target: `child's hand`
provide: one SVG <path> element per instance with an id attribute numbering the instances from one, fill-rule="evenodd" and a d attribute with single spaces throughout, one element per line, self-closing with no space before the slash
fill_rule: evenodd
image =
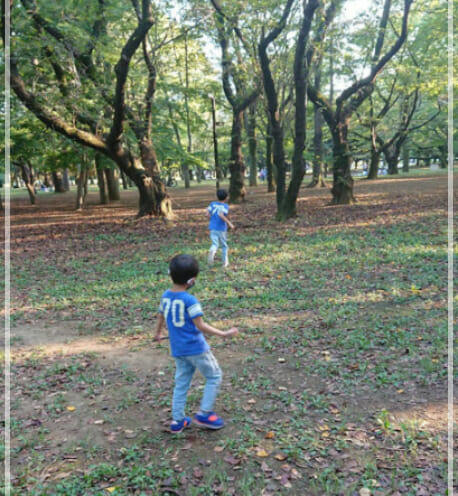
<path id="1" fill-rule="evenodd" d="M 239 331 L 238 328 L 234 327 L 230 329 L 224 334 L 227 336 L 235 336 L 239 335 Z"/>

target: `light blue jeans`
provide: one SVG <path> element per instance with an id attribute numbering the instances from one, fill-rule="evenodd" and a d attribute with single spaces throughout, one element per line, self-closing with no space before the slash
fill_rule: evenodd
<path id="1" fill-rule="evenodd" d="M 176 366 L 175 383 L 172 406 L 172 419 L 178 422 L 182 420 L 185 416 L 185 410 L 187 399 L 187 394 L 191 384 L 192 379 L 196 369 L 205 377 L 206 381 L 200 407 L 201 412 L 212 412 L 216 400 L 222 380 L 222 372 L 215 357 L 210 350 L 202 354 L 178 357 L 175 357 Z"/>
<path id="2" fill-rule="evenodd" d="M 210 237 L 212 244 L 210 248 L 209 255 L 209 263 L 212 264 L 215 255 L 218 249 L 220 244 L 222 249 L 222 257 L 223 265 L 228 265 L 228 252 L 227 235 L 227 231 L 222 231 L 210 230 Z"/>

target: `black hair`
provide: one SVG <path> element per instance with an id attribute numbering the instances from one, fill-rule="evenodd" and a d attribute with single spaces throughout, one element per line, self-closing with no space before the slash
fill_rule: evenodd
<path id="1" fill-rule="evenodd" d="M 193 256 L 184 254 L 180 254 L 172 258 L 169 265 L 170 276 L 175 284 L 185 284 L 192 278 L 197 276 L 199 272 L 199 266 L 197 260 Z"/>
<path id="2" fill-rule="evenodd" d="M 223 189 L 218 189 L 216 195 L 218 199 L 218 200 L 223 201 L 227 198 L 228 194 L 227 190 Z"/>

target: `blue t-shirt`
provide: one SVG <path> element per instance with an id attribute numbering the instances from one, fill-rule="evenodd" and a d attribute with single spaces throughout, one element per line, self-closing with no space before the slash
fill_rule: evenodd
<path id="1" fill-rule="evenodd" d="M 202 354 L 210 349 L 203 334 L 195 325 L 192 320 L 197 317 L 203 315 L 202 308 L 196 297 L 184 291 L 178 292 L 167 290 L 162 296 L 159 308 L 159 312 L 163 314 L 166 322 L 170 341 L 171 353 L 173 357 L 185 356 Z"/>
<path id="2" fill-rule="evenodd" d="M 229 212 L 229 207 L 225 202 L 214 201 L 209 205 L 207 209 L 210 214 L 210 218 L 209 227 L 210 230 L 219 231 L 227 231 L 227 224 L 219 216 L 220 212 L 227 216 Z"/>

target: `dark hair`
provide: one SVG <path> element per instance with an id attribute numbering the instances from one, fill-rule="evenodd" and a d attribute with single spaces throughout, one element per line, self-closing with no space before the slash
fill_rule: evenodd
<path id="1" fill-rule="evenodd" d="M 199 272 L 199 266 L 197 260 L 193 256 L 184 254 L 180 254 L 172 258 L 169 265 L 170 276 L 175 284 L 185 284 L 192 278 L 197 276 Z"/>
<path id="2" fill-rule="evenodd" d="M 222 201 L 226 199 L 228 195 L 227 191 L 224 189 L 218 189 L 216 195 L 218 199 L 218 200 Z"/>

